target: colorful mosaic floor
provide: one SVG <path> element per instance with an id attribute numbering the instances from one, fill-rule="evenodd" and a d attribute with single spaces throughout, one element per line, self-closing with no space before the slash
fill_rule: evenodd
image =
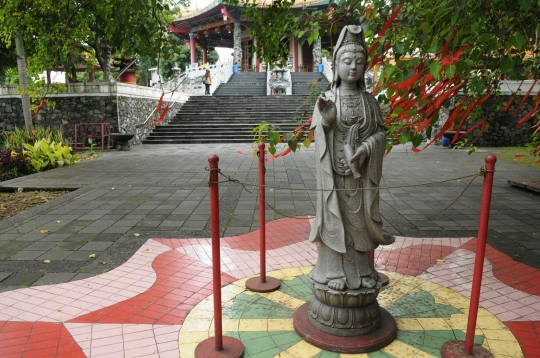
<path id="1" fill-rule="evenodd" d="M 155 239 L 147 241 L 125 265 L 98 276 L 63 284 L 25 288 L 0 294 L 0 357 L 192 357 L 195 345 L 213 333 L 211 255 L 210 239 Z M 468 238 L 399 238 L 394 245 L 376 250 L 376 266 L 391 278 L 391 284 L 380 293 L 379 301 L 396 319 L 399 331 L 397 340 L 382 350 L 365 355 L 340 355 L 346 357 L 439 357 L 439 347 L 447 340 L 464 338 L 476 240 Z M 245 278 L 258 272 L 258 232 L 221 239 L 224 334 L 241 339 L 246 348 L 245 357 L 339 357 L 336 353 L 324 352 L 302 341 L 292 328 L 292 312 L 310 297 L 307 275 L 316 258 L 316 246 L 305 241 L 310 229 L 309 220 L 282 219 L 267 223 L 267 267 L 273 277 L 282 279 L 282 288 L 275 293 L 255 294 L 245 291 L 243 284 Z M 517 262 L 502 253 L 488 246 L 485 260 L 481 305 L 475 340 L 491 350 L 495 357 L 515 357 L 540 358 L 540 271 Z"/>

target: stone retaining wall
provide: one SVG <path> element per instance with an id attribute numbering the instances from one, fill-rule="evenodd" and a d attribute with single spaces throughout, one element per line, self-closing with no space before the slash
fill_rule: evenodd
<path id="1" fill-rule="evenodd" d="M 480 121 L 487 116 L 488 118 L 488 125 L 481 137 L 477 138 L 480 134 L 480 129 L 475 130 L 466 137 L 470 142 L 476 139 L 473 144 L 483 147 L 508 146 L 522 146 L 530 141 L 530 137 L 533 133 L 531 126 L 535 123 L 534 118 L 528 121 L 515 130 L 517 122 L 521 119 L 532 109 L 534 96 L 530 96 L 520 108 L 514 116 L 514 112 L 523 99 L 523 96 L 516 96 L 512 104 L 506 113 L 502 110 L 511 96 L 509 95 L 500 95 L 496 97 L 492 97 L 485 102 L 483 106 L 478 120 Z"/>
<path id="2" fill-rule="evenodd" d="M 110 123 L 116 132 L 135 133 L 134 144 L 139 144 L 151 132 L 152 126 L 134 127 L 143 122 L 157 106 L 159 99 L 111 95 L 102 96 L 87 94 L 84 95 L 59 95 L 51 96 L 50 100 L 56 103 L 54 107 L 45 107 L 34 119 L 34 125 L 48 126 L 61 129 L 65 138 L 74 139 L 74 125 L 83 122 L 105 122 Z M 0 130 L 11 130 L 14 126 L 23 127 L 24 122 L 20 97 L 10 96 L 12 97 L 0 97 Z M 181 103 L 176 103 L 167 113 L 162 123 L 167 123 L 181 107 Z M 159 115 L 154 115 L 156 120 Z M 166 101 L 162 105 L 165 107 Z"/>

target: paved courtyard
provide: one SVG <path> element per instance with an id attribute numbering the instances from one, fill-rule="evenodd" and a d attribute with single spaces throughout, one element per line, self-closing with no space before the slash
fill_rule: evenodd
<path id="1" fill-rule="evenodd" d="M 248 144 L 182 146 L 139 146 L 128 152 L 112 151 L 95 160 L 2 183 L 3 187 L 33 189 L 71 188 L 75 191 L 0 223 L 0 356 L 90 356 L 125 357 L 138 356 L 189 357 L 195 344 L 211 333 L 211 284 L 209 246 L 209 217 L 207 157 L 212 153 L 219 154 L 222 173 L 249 183 L 257 182 L 257 163 Z M 449 337 L 462 337 L 468 299 L 482 180 L 478 177 L 462 195 L 472 177 L 421 186 L 381 190 L 381 210 L 386 230 L 398 236 L 397 244 L 377 250 L 377 266 L 392 278 L 391 286 L 381 293 L 381 303 L 397 318 L 400 334 L 394 345 L 369 357 L 435 357 L 439 343 Z M 257 272 L 258 205 L 256 192 L 249 193 L 236 183 L 221 183 L 222 266 L 225 303 L 224 314 L 227 334 L 240 338 L 246 346 L 246 356 L 334 357 L 331 353 L 314 350 L 296 338 L 290 324 L 290 313 L 306 299 L 305 276 L 314 262 L 315 248 L 305 241 L 310 228 L 308 217 L 315 214 L 315 200 L 314 151 L 310 149 L 267 163 L 267 184 L 281 188 L 267 190 L 267 202 L 280 213 L 267 209 L 269 248 L 268 270 L 284 282 L 279 294 L 254 295 L 244 292 L 241 280 Z M 497 162 L 481 304 L 485 318 L 478 321 L 477 340 L 501 357 L 537 357 L 540 325 L 540 206 L 538 194 L 508 186 L 507 179 L 538 179 L 540 170 L 506 162 Z M 385 159 L 382 186 L 400 186 L 439 181 L 475 174 L 483 164 L 483 155 L 432 147 L 417 155 L 404 148 L 397 148 Z M 266 306 L 272 314 L 260 314 Z M 437 215 L 459 196 L 458 201 Z"/>

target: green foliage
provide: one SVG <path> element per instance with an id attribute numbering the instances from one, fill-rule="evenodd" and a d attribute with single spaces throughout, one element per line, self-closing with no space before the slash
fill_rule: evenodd
<path id="1" fill-rule="evenodd" d="M 90 146 L 91 147 L 87 150 L 87 154 L 88 156 L 92 156 L 94 153 L 93 146 L 94 148 L 95 144 L 92 138 L 88 138 L 87 140 Z"/>
<path id="2" fill-rule="evenodd" d="M 244 5 L 247 17 L 252 21 L 252 35 L 258 38 L 256 52 L 267 62 L 284 61 L 289 54 L 287 40 L 296 36 L 299 42 L 306 41 L 310 44 L 323 34 L 331 41 L 330 52 L 336 35 L 345 24 L 361 25 L 365 32 L 367 45 L 371 50 L 369 54 L 369 66 L 376 64 L 383 66 L 379 85 L 376 89 L 381 106 L 389 106 L 390 110 L 386 118 L 386 126 L 395 128 L 390 132 L 392 145 L 412 141 L 413 146 L 419 145 L 429 135 L 441 108 L 450 106 L 450 101 L 443 98 L 434 106 L 428 108 L 427 103 L 433 103 L 453 86 L 460 84 L 459 91 L 467 96 L 458 96 L 455 105 L 460 115 L 452 117 L 452 125 L 445 128 L 455 128 L 460 125 L 460 121 L 469 121 L 470 126 L 479 120 L 479 107 L 487 92 L 496 93 L 501 78 L 513 79 L 540 78 L 540 3 L 535 0 L 493 0 L 481 1 L 441 0 L 434 2 L 430 0 L 403 1 L 397 0 L 342 0 L 324 10 L 313 11 L 310 7 L 300 8 L 301 2 L 290 0 L 275 1 L 263 10 L 256 8 L 254 0 L 224 0 L 229 3 Z M 403 106 L 394 106 L 396 99 L 405 98 Z M 420 74 L 415 82 L 405 82 L 415 74 Z M 454 96 L 458 93 L 457 89 L 449 93 Z M 398 84 L 403 84 L 402 88 L 393 88 Z M 436 89 L 430 94 L 426 89 Z"/>
<path id="3" fill-rule="evenodd" d="M 76 76 L 75 67 L 82 64 L 90 67 L 98 62 L 105 71 L 109 70 L 109 59 L 112 54 L 119 57 L 133 57 L 139 55 L 146 56 L 150 54 L 156 55 L 163 52 L 165 48 L 175 46 L 170 42 L 166 27 L 172 21 L 174 13 L 178 10 L 178 6 L 188 4 L 189 0 L 137 0 L 129 1 L 117 0 L 87 1 L 69 0 L 60 1 L 48 0 L 29 0 L 22 2 L 18 0 L 4 0 L 0 12 L 0 43 L 13 52 L 12 43 L 14 35 L 18 30 L 23 32 L 28 61 L 29 70 L 41 71 L 57 66 L 63 66 L 74 81 Z"/>
<path id="4" fill-rule="evenodd" d="M 63 143 L 63 135 L 60 129 L 53 128 L 49 127 L 35 126 L 34 130 L 30 132 L 25 128 L 14 127 L 11 131 L 2 133 L 5 138 L 3 145 L 6 148 L 19 148 L 24 146 L 24 144 L 33 144 L 37 141 L 40 141 L 44 139 L 48 142 L 52 142 Z"/>
<path id="5" fill-rule="evenodd" d="M 35 142 L 33 145 L 25 143 L 23 152 L 28 162 L 36 172 L 42 171 L 71 164 L 77 160 L 79 156 L 71 154 L 71 147 L 63 145 L 62 142 L 49 142 L 45 139 L 42 139 Z"/>
<path id="6" fill-rule="evenodd" d="M 531 155 L 535 157 L 540 157 L 540 132 L 539 134 L 538 132 L 531 135 L 529 143 L 526 144 L 526 146 L 530 151 Z M 540 160 L 536 163 L 540 165 Z"/>
<path id="7" fill-rule="evenodd" d="M 475 146 L 473 143 L 469 142 L 467 138 L 465 138 L 462 140 L 457 142 L 453 145 L 452 150 L 453 150 L 467 149 L 467 151 L 469 155 L 474 153 L 478 151 L 478 146 Z"/>

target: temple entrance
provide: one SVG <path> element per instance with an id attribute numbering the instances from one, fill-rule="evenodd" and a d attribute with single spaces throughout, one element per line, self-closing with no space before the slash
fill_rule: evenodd
<path id="1" fill-rule="evenodd" d="M 313 69 L 313 52 L 312 54 L 313 47 L 309 45 L 308 45 L 307 41 L 303 43 L 302 48 L 302 65 L 299 66 L 299 71 L 302 72 L 311 72 Z"/>
<path id="2" fill-rule="evenodd" d="M 256 67 L 251 64 L 252 60 L 252 53 L 250 53 L 250 49 L 254 48 L 253 47 L 253 40 L 249 40 L 247 41 L 243 41 L 242 44 L 242 66 L 241 71 L 244 72 L 255 72 L 255 68 Z"/>

